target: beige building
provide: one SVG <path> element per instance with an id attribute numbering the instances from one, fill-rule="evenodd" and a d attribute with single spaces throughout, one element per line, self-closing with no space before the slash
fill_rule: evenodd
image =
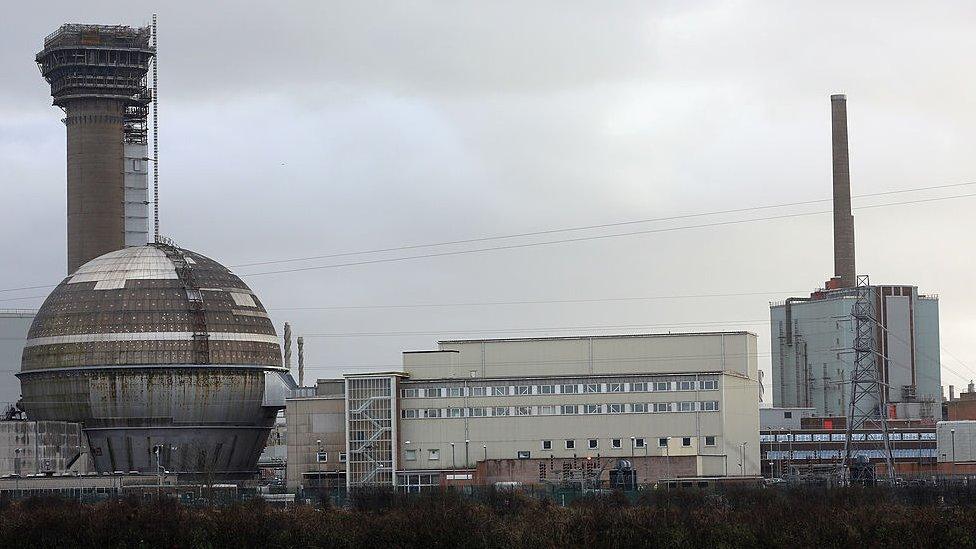
<path id="1" fill-rule="evenodd" d="M 437 350 L 403 353 L 403 371 L 346 375 L 345 380 L 347 482 L 350 487 L 393 484 L 412 490 L 435 485 L 502 482 L 547 483 L 599 478 L 608 481 L 623 475 L 637 483 L 655 482 L 662 478 L 698 476 L 756 475 L 759 471 L 757 340 L 754 334 L 743 332 L 442 341 Z M 292 461 L 291 437 L 289 441 L 289 485 L 295 475 L 309 470 Z M 304 442 L 295 440 L 297 454 L 309 454 L 309 441 L 317 436 L 307 435 Z M 309 412 L 289 411 L 289 437 L 293 412 L 298 422 Z M 293 399 L 297 406 L 311 399 Z"/>
<path id="2" fill-rule="evenodd" d="M 331 489 L 345 486 L 345 421 L 344 380 L 317 380 L 315 395 L 286 399 L 285 422 L 287 426 L 286 447 L 287 451 L 286 468 L 287 487 L 291 490 L 304 489 Z"/>

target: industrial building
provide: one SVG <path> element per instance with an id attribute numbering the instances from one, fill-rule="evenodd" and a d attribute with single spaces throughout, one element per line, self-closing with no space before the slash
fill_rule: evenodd
<path id="1" fill-rule="evenodd" d="M 260 300 L 243 281 L 218 262 L 157 237 L 150 243 L 148 216 L 148 143 L 147 109 L 153 100 L 145 79 L 156 50 L 150 27 L 65 24 L 44 39 L 44 49 L 35 56 L 42 75 L 50 84 L 54 104 L 64 110 L 67 135 L 67 210 L 68 274 L 38 309 L 23 343 L 20 373 L 21 408 L 32 421 L 80 423 L 96 471 L 153 473 L 165 469 L 177 474 L 227 478 L 253 477 L 274 421 L 295 384 L 282 364 L 281 348 L 273 326 Z"/>
<path id="2" fill-rule="evenodd" d="M 870 285 L 865 277 L 858 281 L 855 268 L 854 222 L 852 217 L 848 148 L 846 96 L 834 94 L 831 98 L 832 130 L 835 275 L 820 289 L 805 297 L 793 297 L 770 305 L 773 406 L 778 407 L 812 407 L 821 416 L 844 416 L 850 414 L 852 377 L 854 373 L 856 332 L 852 309 L 862 291 L 870 295 L 872 321 L 877 323 L 872 337 L 879 380 L 887 389 L 886 394 L 873 396 L 873 405 L 862 404 L 880 417 L 882 406 L 888 418 L 936 418 L 940 417 L 941 383 L 938 297 L 921 294 L 915 285 Z"/>
<path id="3" fill-rule="evenodd" d="M 257 296 L 227 268 L 202 255 L 166 243 L 116 250 L 86 263 L 55 288 L 38 311 L 26 340 L 21 369 L 22 407 L 31 419 L 82 422 L 97 471 L 154 471 L 161 462 L 167 469 L 184 473 L 203 472 L 234 476 L 252 475 L 278 411 L 293 384 L 281 363 L 280 345 L 268 315 Z"/>
<path id="4" fill-rule="evenodd" d="M 67 136 L 67 270 L 69 274 L 91 259 L 127 246 L 141 246 L 148 243 L 148 166 L 147 114 L 152 98 L 145 79 L 156 48 L 150 42 L 150 27 L 141 27 L 65 24 L 45 38 L 43 48 L 36 56 L 36 62 L 44 78 L 50 83 L 53 104 L 63 109 Z"/>
<path id="5" fill-rule="evenodd" d="M 827 478 L 835 474 L 845 449 L 847 417 L 818 417 L 814 408 L 762 408 L 760 412 L 760 440 L 763 475 L 768 477 L 802 479 L 819 476 Z M 900 476 L 934 472 L 937 451 L 935 422 L 929 420 L 889 420 L 887 425 L 895 469 Z M 882 427 L 876 424 L 870 424 L 851 433 L 851 447 L 854 456 L 860 456 L 869 464 L 880 464 L 885 461 L 878 448 L 878 441 L 882 441 Z"/>
<path id="6" fill-rule="evenodd" d="M 347 487 L 396 486 L 411 492 L 433 486 L 506 482 L 527 484 L 623 480 L 628 485 L 681 477 L 752 475 L 759 473 L 757 339 L 748 332 L 695 333 L 442 341 L 434 351 L 405 352 L 401 371 L 344 375 L 343 397 L 324 388 L 318 396 L 288 400 L 289 448 L 289 485 L 295 487 L 310 476 L 327 475 L 332 484 L 344 474 Z M 340 417 L 342 433 L 331 431 Z"/>
<path id="7" fill-rule="evenodd" d="M 0 478 L 52 475 L 71 473 L 79 474 L 88 473 L 90 464 L 86 441 L 82 433 L 80 424 L 60 421 L 0 421 Z"/>

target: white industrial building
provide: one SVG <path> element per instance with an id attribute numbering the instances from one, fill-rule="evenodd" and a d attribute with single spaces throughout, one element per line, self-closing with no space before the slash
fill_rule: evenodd
<path id="1" fill-rule="evenodd" d="M 289 484 L 295 486 L 295 475 L 345 474 L 348 487 L 394 485 L 413 491 L 428 486 L 514 482 L 526 484 L 608 479 L 616 472 L 638 483 L 655 482 L 663 478 L 755 475 L 759 473 L 757 336 L 746 332 L 636 335 L 442 341 L 434 351 L 404 352 L 402 371 L 345 375 L 345 446 L 341 463 L 308 463 L 307 455 L 327 455 L 333 432 L 315 431 L 314 424 L 327 426 L 337 404 L 328 394 L 288 400 Z M 296 410 L 312 420 L 301 421 Z"/>

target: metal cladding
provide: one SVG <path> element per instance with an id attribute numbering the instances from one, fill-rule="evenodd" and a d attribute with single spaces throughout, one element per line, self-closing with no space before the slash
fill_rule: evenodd
<path id="1" fill-rule="evenodd" d="M 835 275 L 839 280 L 839 288 L 855 287 L 856 283 L 854 221 L 851 208 L 851 196 L 846 98 L 844 94 L 831 95 L 831 127 L 832 149 L 834 254 Z"/>
<path id="2" fill-rule="evenodd" d="M 131 245 L 145 244 L 148 237 L 143 163 L 148 155 L 146 137 L 148 105 L 151 100 L 145 79 L 154 50 L 149 41 L 149 29 L 118 26 L 67 24 L 45 38 L 43 50 L 37 54 L 36 61 L 43 76 L 50 84 L 54 105 L 64 108 L 67 133 L 67 231 L 68 273 L 72 272 L 82 264 L 105 253 Z M 134 171 L 137 176 L 127 178 L 125 173 Z"/>
<path id="3" fill-rule="evenodd" d="M 256 295 L 236 276 L 219 263 L 196 253 L 162 243 L 113 251 L 84 264 L 53 291 L 38 312 L 27 336 L 20 374 L 23 407 L 31 419 L 82 422 L 97 470 L 155 472 L 158 465 L 172 472 L 233 477 L 252 473 L 290 382 L 281 362 L 281 351 L 273 325 Z M 161 448 L 158 460 L 153 448 Z"/>

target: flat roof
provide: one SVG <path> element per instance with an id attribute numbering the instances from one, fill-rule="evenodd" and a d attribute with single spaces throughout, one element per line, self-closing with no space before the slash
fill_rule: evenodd
<path id="1" fill-rule="evenodd" d="M 501 342 L 559 341 L 572 340 L 607 339 L 639 338 L 677 337 L 700 336 L 741 335 L 747 335 L 758 336 L 754 333 L 749 331 L 718 331 L 714 332 L 678 332 L 656 333 L 601 335 L 560 336 L 540 337 L 508 338 L 467 339 L 447 340 L 439 340 L 437 344 L 451 344 Z"/>

